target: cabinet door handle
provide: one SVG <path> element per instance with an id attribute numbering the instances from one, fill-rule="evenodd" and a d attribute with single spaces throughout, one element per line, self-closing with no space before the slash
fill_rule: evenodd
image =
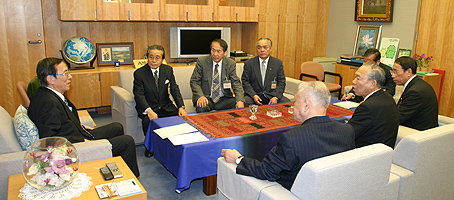
<path id="1" fill-rule="evenodd" d="M 36 40 L 38 41 L 28 41 L 29 44 L 40 44 L 43 42 L 40 40 Z"/>

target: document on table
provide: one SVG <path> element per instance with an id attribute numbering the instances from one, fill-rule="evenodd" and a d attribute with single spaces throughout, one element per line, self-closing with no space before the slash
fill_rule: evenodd
<path id="1" fill-rule="evenodd" d="M 199 132 L 193 132 L 195 133 L 190 133 L 178 135 L 170 136 L 168 138 L 174 146 L 178 146 L 179 145 L 193 143 L 205 141 L 210 141 L 206 137 Z"/>
<path id="2" fill-rule="evenodd" d="M 335 103 L 332 105 L 347 109 L 355 108 L 359 106 L 359 103 L 354 102 L 350 101 L 343 101 Z"/>
<path id="3" fill-rule="evenodd" d="M 158 135 L 163 139 L 165 139 L 170 136 L 177 135 L 194 132 L 198 131 L 198 130 L 187 123 L 182 123 L 184 124 L 180 124 L 172 126 L 165 127 L 153 130 Z"/>

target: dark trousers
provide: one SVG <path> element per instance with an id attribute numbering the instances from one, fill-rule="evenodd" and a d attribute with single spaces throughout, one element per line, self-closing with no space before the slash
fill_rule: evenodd
<path id="1" fill-rule="evenodd" d="M 112 145 L 112 152 L 113 156 L 121 156 L 125 162 L 129 167 L 136 177 L 140 177 L 140 173 L 138 168 L 135 143 L 134 139 L 128 135 L 124 135 L 123 126 L 119 123 L 115 122 L 89 131 L 96 139 L 107 139 Z"/>
<path id="2" fill-rule="evenodd" d="M 219 101 L 216 103 L 214 103 L 210 97 L 208 100 L 208 104 L 206 107 L 202 108 L 203 107 L 197 107 L 195 104 L 194 106 L 196 107 L 196 111 L 197 113 L 208 112 L 214 110 L 224 110 L 231 109 L 235 108 L 236 102 L 235 98 L 233 97 L 227 97 L 223 96 L 225 97 L 221 97 Z"/>
<path id="3" fill-rule="evenodd" d="M 158 118 L 168 117 L 173 116 L 177 116 L 178 114 L 178 110 L 173 111 L 169 112 L 162 109 L 158 109 L 160 110 L 154 111 L 158 116 Z M 141 116 L 142 120 L 142 126 L 144 135 L 146 136 L 150 122 L 150 120 L 147 115 L 143 115 Z"/>
<path id="4" fill-rule="evenodd" d="M 247 95 L 245 95 L 245 106 L 253 105 L 256 104 L 253 99 L 253 98 Z M 265 97 L 262 93 L 261 95 L 258 96 L 262 99 L 262 105 L 265 105 L 269 103 L 270 99 L 270 98 Z M 278 103 L 289 102 L 290 102 L 290 99 L 286 98 L 288 97 L 283 96 L 279 101 L 278 99 Z"/>

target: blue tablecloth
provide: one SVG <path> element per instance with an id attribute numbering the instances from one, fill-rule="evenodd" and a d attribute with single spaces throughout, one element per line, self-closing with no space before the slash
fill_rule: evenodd
<path id="1" fill-rule="evenodd" d="M 173 117 L 162 118 L 151 120 L 150 125 L 144 143 L 148 150 L 153 151 L 155 158 L 161 162 L 173 175 L 177 177 L 177 182 L 175 190 L 179 193 L 189 187 L 192 180 L 217 174 L 217 158 L 221 156 L 221 150 L 226 148 L 231 149 L 237 149 L 242 155 L 262 160 L 265 155 L 275 146 L 280 135 L 284 132 L 294 127 L 294 126 L 278 129 L 257 133 L 231 137 L 213 139 L 209 137 L 209 141 L 175 146 L 167 139 L 162 139 L 152 131 L 155 129 L 185 123 L 186 121 L 177 116 Z M 342 122 L 350 117 L 342 117 L 335 120 Z M 333 99 L 331 103 L 339 101 Z"/>

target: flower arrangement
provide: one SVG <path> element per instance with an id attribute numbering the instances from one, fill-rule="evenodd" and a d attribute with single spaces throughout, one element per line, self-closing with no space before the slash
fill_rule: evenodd
<path id="1" fill-rule="evenodd" d="M 80 167 L 77 153 L 73 146 L 68 141 L 69 145 L 65 143 L 55 147 L 51 146 L 47 146 L 47 148 L 28 150 L 24 162 L 24 176 L 31 185 L 36 188 L 49 191 L 61 189 L 69 185 L 77 175 Z"/>
<path id="2" fill-rule="evenodd" d="M 433 56 L 427 56 L 424 54 L 420 55 L 416 54 L 412 57 L 417 61 L 418 66 L 422 68 L 429 68 L 429 63 L 433 60 Z"/>

